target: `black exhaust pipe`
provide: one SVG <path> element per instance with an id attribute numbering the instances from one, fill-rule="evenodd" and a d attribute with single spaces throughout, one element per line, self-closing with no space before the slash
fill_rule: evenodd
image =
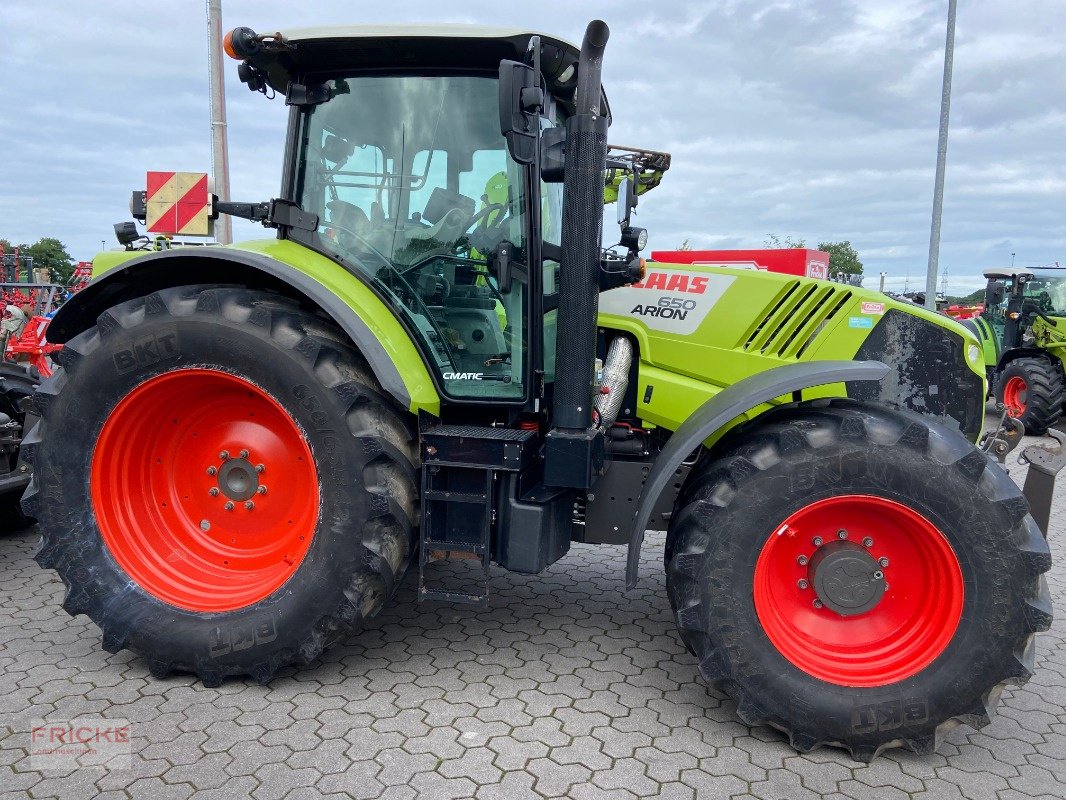
<path id="1" fill-rule="evenodd" d="M 552 425 L 545 448 L 545 481 L 548 485 L 588 488 L 602 468 L 604 446 L 598 431 L 591 430 L 601 248 L 608 121 L 600 112 L 602 61 L 610 30 L 604 21 L 594 20 L 588 26 L 581 46 L 576 93 L 576 113 L 567 120 L 563 188 L 562 255 Z"/>
<path id="2" fill-rule="evenodd" d="M 576 93 L 576 113 L 567 120 L 563 192 L 562 260 L 558 317 L 553 427 L 567 431 L 581 431 L 591 427 L 599 284 L 598 277 L 601 247 L 608 120 L 600 114 L 602 60 L 609 33 L 606 23 L 597 19 L 588 25 L 581 48 Z"/>

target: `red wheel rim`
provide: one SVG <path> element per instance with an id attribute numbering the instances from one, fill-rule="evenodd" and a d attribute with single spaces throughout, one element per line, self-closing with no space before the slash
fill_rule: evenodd
<path id="1" fill-rule="evenodd" d="M 1008 414 L 1012 417 L 1019 417 L 1025 414 L 1027 403 L 1027 383 L 1021 376 L 1012 376 L 1005 382 L 1003 390 L 1003 402 Z"/>
<path id="2" fill-rule="evenodd" d="M 311 543 L 320 511 L 317 470 L 304 434 L 284 408 L 265 391 L 241 378 L 216 370 L 191 369 L 172 372 L 147 380 L 124 398 L 108 416 L 97 442 L 91 464 L 90 483 L 93 508 L 104 543 L 119 565 L 142 589 L 168 604 L 194 611 L 230 611 L 250 605 L 272 594 L 297 570 Z"/>
<path id="3" fill-rule="evenodd" d="M 821 680 L 842 686 L 869 687 L 891 684 L 913 676 L 933 662 L 946 648 L 961 621 L 964 593 L 962 572 L 955 552 L 941 531 L 918 512 L 892 500 L 864 495 L 846 495 L 813 502 L 792 514 L 772 533 L 759 554 L 754 573 L 754 605 L 762 627 L 777 650 L 796 667 Z M 821 602 L 814 578 L 811 559 L 832 542 L 842 542 L 881 569 L 887 589 L 871 610 L 844 617 Z"/>

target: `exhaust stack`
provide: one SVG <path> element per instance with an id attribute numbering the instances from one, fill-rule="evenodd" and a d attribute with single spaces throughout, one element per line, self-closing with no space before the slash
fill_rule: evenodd
<path id="1" fill-rule="evenodd" d="M 603 465 L 603 441 L 599 431 L 591 429 L 593 400 L 600 257 L 603 211 L 604 172 L 606 165 L 608 120 L 600 114 L 602 60 L 610 29 L 603 21 L 593 20 L 586 29 L 579 56 L 575 114 L 567 120 L 563 188 L 562 266 L 561 270 L 552 430 L 546 444 L 545 482 L 550 485 L 588 488 Z"/>

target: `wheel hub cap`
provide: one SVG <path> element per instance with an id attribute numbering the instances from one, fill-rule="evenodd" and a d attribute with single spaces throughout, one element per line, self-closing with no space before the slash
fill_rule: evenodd
<path id="1" fill-rule="evenodd" d="M 887 586 L 884 573 L 875 559 L 863 548 L 850 542 L 836 541 L 820 547 L 810 559 L 810 571 L 813 576 L 813 585 L 818 598 L 825 608 L 843 616 L 852 616 L 865 613 L 876 607 L 883 597 Z"/>
<path id="2" fill-rule="evenodd" d="M 245 458 L 226 460 L 218 471 L 218 486 L 222 494 L 230 500 L 244 502 L 255 496 L 260 485 L 257 473 L 252 463 Z"/>

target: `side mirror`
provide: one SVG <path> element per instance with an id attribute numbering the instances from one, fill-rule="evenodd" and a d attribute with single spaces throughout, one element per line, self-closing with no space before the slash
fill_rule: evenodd
<path id="1" fill-rule="evenodd" d="M 617 222 L 621 227 L 627 227 L 629 220 L 631 209 L 631 181 L 628 175 L 622 178 L 618 188 L 618 194 L 616 202 Z"/>
<path id="2" fill-rule="evenodd" d="M 537 80 L 537 70 L 525 63 L 503 60 L 499 69 L 499 109 L 501 133 L 506 137 L 510 154 L 517 163 L 530 165 L 535 159 L 540 131 L 540 116 L 544 106 L 544 93 Z"/>
<path id="3" fill-rule="evenodd" d="M 997 305 L 1003 302 L 1005 291 L 1004 284 L 997 280 L 993 279 L 988 281 L 986 288 L 986 306 L 992 306 Z"/>

